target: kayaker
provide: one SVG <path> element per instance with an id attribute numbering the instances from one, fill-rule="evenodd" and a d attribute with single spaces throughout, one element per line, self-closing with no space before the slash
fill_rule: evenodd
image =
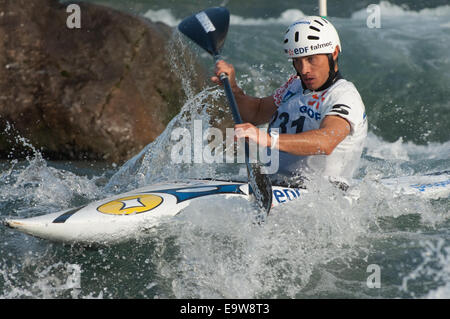
<path id="1" fill-rule="evenodd" d="M 261 98 L 249 96 L 237 85 L 234 66 L 220 59 L 216 64 L 215 76 L 210 79 L 215 83 L 220 84 L 219 75 L 224 72 L 228 75 L 244 123 L 235 126 L 235 133 L 238 138 L 246 137 L 260 145 L 279 149 L 279 168 L 276 179 L 285 181 L 296 176 L 310 176 L 319 174 L 345 186 L 349 184 L 358 165 L 367 133 L 367 122 L 364 103 L 354 85 L 343 78 L 339 71 L 338 58 L 342 48 L 338 34 L 331 22 L 319 16 L 307 16 L 290 25 L 284 37 L 284 51 L 292 61 L 296 74 L 290 76 L 287 82 L 275 91 L 273 95 Z M 267 132 L 255 126 L 269 123 Z"/>

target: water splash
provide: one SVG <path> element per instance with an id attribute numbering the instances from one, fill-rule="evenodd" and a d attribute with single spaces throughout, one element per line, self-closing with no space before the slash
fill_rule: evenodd
<path id="1" fill-rule="evenodd" d="M 111 297 L 219 297 L 299 297 L 418 297 L 437 298 L 448 295 L 448 243 L 440 244 L 439 237 L 448 238 L 448 198 L 432 201 L 411 196 L 396 197 L 376 181 L 383 177 L 421 174 L 449 168 L 448 141 L 418 145 L 400 138 L 401 134 L 392 134 L 392 143 L 378 137 L 370 138 L 362 164 L 360 177 L 362 181 L 357 188 L 360 199 L 350 206 L 344 195 L 332 189 L 319 188 L 304 197 L 302 201 L 290 203 L 275 209 L 263 227 L 252 224 L 245 202 L 235 201 L 205 203 L 193 206 L 174 221 L 167 222 L 157 229 L 150 230 L 150 236 L 140 242 L 110 247 L 108 253 L 99 252 L 97 256 L 74 256 L 69 249 L 57 256 L 41 251 L 37 252 L 27 268 L 20 268 L 21 259 L 14 258 L 17 253 L 44 248 L 53 251 L 58 246 L 31 239 L 16 248 L 25 237 L 1 227 L 0 232 L 5 241 L 0 244 L 0 297 L 34 297 L 67 298 L 88 296 Z M 177 127 L 189 127 L 194 119 L 206 122 L 211 119 L 205 109 L 219 105 L 220 91 L 215 88 L 207 88 L 199 92 L 185 90 L 187 99 L 182 114 L 171 122 L 163 135 L 122 168 L 111 182 L 124 190 L 159 180 L 207 174 L 222 176 L 217 167 L 197 169 L 188 165 L 173 166 L 167 161 L 170 148 L 170 132 Z M 24 216 L 44 213 L 47 209 L 44 203 L 48 201 L 59 207 L 71 198 L 73 184 L 68 187 L 68 193 L 53 196 L 54 189 L 49 188 L 38 196 L 34 196 L 34 190 L 39 190 L 41 181 L 66 185 L 65 178 L 74 181 L 79 178 L 54 169 L 34 155 L 24 162 L 11 160 L 0 173 L 0 204 L 3 212 Z M 251 59 L 242 54 L 244 74 L 264 79 L 248 82 L 259 95 L 268 93 L 268 79 L 280 77 L 279 73 L 247 72 L 254 62 L 255 51 L 267 69 L 273 61 L 264 59 L 271 46 L 264 42 L 264 29 L 258 26 L 258 33 L 246 32 L 246 37 L 259 39 L 262 49 L 247 52 Z M 392 98 L 391 82 L 380 81 L 385 86 L 378 90 L 369 77 L 367 92 L 373 91 L 377 100 L 382 99 L 380 114 L 388 112 L 393 103 L 384 103 Z M 382 289 L 375 291 L 365 287 L 367 265 L 376 262 L 382 267 Z M 368 72 L 357 63 L 361 56 L 348 59 L 355 67 L 371 77 L 384 73 L 387 68 L 377 67 L 380 71 Z M 364 41 L 354 37 L 358 47 L 363 43 L 383 42 L 383 32 L 373 33 L 375 39 Z M 394 29 L 389 30 L 403 51 L 402 36 Z M 440 74 L 431 73 L 439 82 L 448 83 Z M 19 175 L 27 168 L 14 192 L 9 190 L 17 183 Z M 80 293 L 75 286 L 80 277 L 84 280 Z M 98 291 L 98 282 L 105 282 L 105 291 Z M 446 104 L 433 103 L 442 108 L 436 114 L 442 114 Z M 82 177 L 78 182 L 82 189 L 87 189 Z M 47 260 L 47 264 L 35 267 L 39 260 Z M 345 25 L 353 21 L 337 20 L 338 24 Z M 362 33 L 374 31 L 364 27 L 359 29 Z M 238 37 L 235 47 L 246 41 Z M 398 54 L 386 57 L 394 62 Z M 411 115 L 395 113 L 396 118 Z M 394 72 L 402 71 L 403 63 L 400 68 L 392 68 Z M 375 115 L 379 112 L 367 103 Z M 62 289 L 51 290 L 54 284 Z M 448 132 L 438 125 L 438 131 Z M 32 202 L 20 202 L 22 197 Z M 423 109 L 415 109 L 414 116 Z M 423 46 L 413 46 L 419 51 Z M 87 195 L 77 190 L 75 194 Z M 67 199 L 58 202 L 60 196 Z M 416 36 L 409 31 L 409 37 Z M 446 52 L 439 49 L 432 52 Z M 404 86 L 411 93 L 411 87 Z"/>
<path id="2" fill-rule="evenodd" d="M 157 182 L 190 178 L 196 178 L 213 176 L 217 169 L 214 165 L 205 163 L 174 163 L 171 157 L 171 152 L 172 148 L 176 142 L 172 138 L 172 132 L 178 128 L 186 128 L 194 137 L 194 121 L 201 121 L 203 130 L 202 136 L 209 126 L 210 117 L 207 110 L 215 106 L 210 103 L 216 101 L 220 98 L 221 94 L 216 88 L 206 88 L 184 104 L 180 112 L 175 118 L 171 120 L 162 134 L 156 138 L 156 140 L 146 146 L 141 152 L 125 163 L 111 179 L 106 186 L 106 189 L 117 191 L 129 190 Z"/>
<path id="3" fill-rule="evenodd" d="M 324 184 L 320 191 L 320 196 L 314 191 L 305 195 L 301 202 L 293 202 L 273 208 L 271 215 L 263 226 L 254 223 L 249 212 L 249 204 L 244 200 L 212 201 L 191 205 L 173 223 L 165 225 L 164 233 L 173 237 L 178 251 L 176 261 L 169 266 L 165 263 L 160 264 L 160 271 L 167 280 L 172 282 L 172 291 L 177 298 L 294 298 L 302 296 L 316 267 L 329 262 L 334 259 L 354 256 L 358 248 L 358 238 L 368 231 L 370 218 L 357 206 L 353 209 L 339 191 Z"/>
<path id="4" fill-rule="evenodd" d="M 431 299 L 447 299 L 450 295 L 450 247 L 444 239 L 438 238 L 437 240 L 431 239 L 420 241 L 420 245 L 423 249 L 421 253 L 421 262 L 408 274 L 403 278 L 401 288 L 404 291 L 408 293 L 413 297 L 417 297 Z M 421 295 L 410 288 L 419 285 L 423 288 L 421 290 L 429 291 L 425 294 L 421 291 Z M 423 289 L 425 285 L 429 289 Z"/>
<path id="5" fill-rule="evenodd" d="M 27 151 L 31 151 L 32 155 L 27 156 L 24 161 L 13 159 L 3 165 L 10 166 L 2 172 L 0 176 L 0 206 L 7 211 L 9 206 L 17 207 L 9 211 L 10 216 L 28 217 L 31 215 L 69 207 L 82 197 L 85 200 L 93 200 L 102 194 L 101 188 L 96 185 L 96 178 L 90 179 L 84 176 L 79 176 L 71 172 L 49 166 L 47 162 L 39 151 L 25 138 L 14 132 L 13 126 L 7 124 L 5 133 L 12 135 L 18 145 Z"/>
<path id="6" fill-rule="evenodd" d="M 3 280 L 1 287 L 1 293 L 0 298 L 12 299 L 17 298 L 59 298 L 63 297 L 76 298 L 80 297 L 81 279 L 81 269 L 79 265 L 65 262 L 59 262 L 48 265 L 39 261 L 37 262 L 34 256 L 29 252 L 20 263 L 7 267 L 5 262 L 0 269 L 0 276 Z M 27 277 L 26 279 L 27 285 L 22 285 L 17 283 L 24 280 L 23 276 Z"/>
<path id="7" fill-rule="evenodd" d="M 388 1 L 380 1 L 378 5 L 379 5 L 382 17 L 394 18 L 397 17 L 411 17 L 416 18 L 425 16 L 426 17 L 446 16 L 450 15 L 450 5 L 444 5 L 433 8 L 425 8 L 417 11 L 411 10 L 406 6 L 401 6 L 393 4 Z M 362 19 L 366 20 L 368 16 L 368 13 L 366 9 L 362 9 L 353 13 L 351 17 L 353 19 Z"/>
<path id="8" fill-rule="evenodd" d="M 248 18 L 237 15 L 231 14 L 230 17 L 230 25 L 255 26 L 272 24 L 277 25 L 288 25 L 294 21 L 300 19 L 306 15 L 300 10 L 296 9 L 288 9 L 281 13 L 280 17 L 272 18 Z M 176 27 L 182 20 L 176 18 L 173 13 L 170 9 L 166 9 L 152 10 L 150 9 L 143 14 L 144 17 L 149 19 L 155 22 L 162 22 L 172 27 Z"/>
<path id="9" fill-rule="evenodd" d="M 222 119 L 217 120 L 211 113 L 220 113 L 224 116 L 231 118 L 231 115 L 224 111 L 224 93 L 218 86 L 206 87 L 201 88 L 196 94 L 195 82 L 198 75 L 194 66 L 192 53 L 178 32 L 174 32 L 173 36 L 168 46 L 170 60 L 173 72 L 180 80 L 186 96 L 186 101 L 179 112 L 169 123 L 162 134 L 144 148 L 141 152 L 125 163 L 111 179 L 105 189 L 115 192 L 129 190 L 156 182 L 163 181 L 205 177 L 218 177 L 218 166 L 206 163 L 174 163 L 171 157 L 172 146 L 177 143 L 172 136 L 172 132 L 178 128 L 184 128 L 189 131 L 192 138 L 195 134 L 194 129 L 194 122 L 201 123 L 202 129 L 202 137 L 207 130 L 213 123 L 220 124 Z M 208 143 L 202 138 L 203 147 Z M 192 156 L 195 148 L 192 148 Z"/>

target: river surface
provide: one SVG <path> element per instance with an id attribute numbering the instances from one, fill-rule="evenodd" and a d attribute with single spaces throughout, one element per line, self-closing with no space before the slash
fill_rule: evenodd
<path id="1" fill-rule="evenodd" d="M 133 238 L 117 244 L 98 247 L 85 247 L 48 242 L 0 226 L 0 298 L 450 298 L 450 197 L 432 199 L 409 195 L 397 196 L 378 183 L 381 178 L 420 175 L 450 170 L 450 57 L 450 5 L 439 1 L 415 2 L 381 2 L 381 24 L 379 28 L 368 28 L 366 6 L 343 1 L 342 12 L 331 6 L 328 13 L 340 34 L 343 52 L 339 60 L 341 73 L 357 87 L 365 103 L 369 124 L 369 135 L 357 173 L 359 200 L 351 205 L 343 196 L 334 196 L 332 189 L 324 188 L 309 193 L 301 200 L 275 207 L 263 228 L 241 217 L 249 208 L 235 206 L 219 201 L 207 206 L 192 205 L 180 216 L 153 229 L 149 236 Z M 197 93 L 190 85 L 192 77 L 198 76 L 185 61 L 180 61 L 177 52 L 190 48 L 211 73 L 213 61 L 174 31 L 170 41 L 173 72 L 182 79 L 186 94 L 186 101 L 180 113 L 160 136 L 132 160 L 124 164 L 107 164 L 95 162 L 55 162 L 46 159 L 11 127 L 2 128 L 2 132 L 28 148 L 32 154 L 25 160 L 10 158 L 0 162 L 0 218 L 36 216 L 73 207 L 151 183 L 197 177 L 228 178 L 239 175 L 240 165 L 212 164 L 174 164 L 170 162 L 171 134 L 177 127 L 190 127 L 194 120 L 202 121 L 205 130 L 211 118 L 220 114 L 229 115 L 226 106 L 220 103 L 224 93 L 210 83 Z M 275 8 L 273 1 L 258 1 L 257 7 L 224 1 L 231 9 L 231 23 L 223 51 L 224 58 L 235 65 L 239 82 L 246 92 L 258 96 L 266 96 L 282 85 L 293 71 L 282 50 L 282 37 L 289 23 L 304 14 L 317 14 L 315 5 L 308 1 L 304 6 L 288 1 Z M 218 3 L 209 1 L 111 1 L 98 2 L 176 27 L 182 17 Z"/>

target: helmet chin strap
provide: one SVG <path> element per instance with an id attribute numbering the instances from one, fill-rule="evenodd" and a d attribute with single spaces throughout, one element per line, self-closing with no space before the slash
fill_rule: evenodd
<path id="1" fill-rule="evenodd" d="M 331 53 L 330 53 L 328 54 L 327 54 L 329 65 L 330 70 L 329 71 L 329 76 L 328 80 L 333 79 L 334 79 L 336 75 L 335 66 L 335 62 Z"/>
<path id="2" fill-rule="evenodd" d="M 332 85 L 336 80 L 340 78 L 339 73 L 339 71 L 335 71 L 335 62 L 331 53 L 329 53 L 328 55 L 327 53 L 329 68 L 329 76 L 327 80 L 321 87 L 314 91 L 321 91 L 326 89 Z M 294 68 L 296 71 L 298 76 L 301 78 L 300 74 L 295 67 L 294 61 L 293 63 Z M 302 86 L 304 90 L 307 89 L 302 80 L 301 80 Z"/>

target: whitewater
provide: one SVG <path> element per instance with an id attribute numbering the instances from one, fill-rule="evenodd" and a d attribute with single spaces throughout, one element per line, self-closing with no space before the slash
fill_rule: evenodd
<path id="1" fill-rule="evenodd" d="M 0 298 L 389 298 L 450 298 L 450 198 L 429 199 L 410 195 L 397 196 L 377 182 L 382 178 L 420 175 L 450 170 L 449 92 L 450 5 L 411 10 L 382 0 L 381 5 L 381 29 L 369 29 L 366 24 L 367 13 L 365 9 L 353 12 L 350 17 L 330 17 L 342 35 L 343 53 L 340 62 L 344 77 L 355 83 L 365 103 L 370 124 L 368 137 L 357 173 L 359 201 L 351 203 L 324 183 L 318 183 L 303 199 L 274 208 L 264 227 L 255 227 L 248 215 L 248 208 L 238 203 L 215 202 L 189 206 L 183 213 L 140 236 L 118 244 L 92 248 L 57 244 L 28 236 L 0 226 Z M 174 30 L 170 43 L 172 70 L 182 80 L 186 98 L 181 110 L 159 137 L 128 162 L 121 164 L 90 162 L 51 161 L 43 158 L 39 150 L 15 132 L 13 122 L 1 132 L 14 139 L 32 154 L 24 160 L 10 158 L 0 162 L 0 219 L 36 216 L 77 206 L 152 183 L 189 178 L 239 178 L 242 165 L 174 164 L 170 162 L 171 132 L 180 127 L 189 127 L 194 120 L 202 121 L 205 131 L 218 110 L 226 115 L 222 89 L 210 84 L 196 92 L 190 83 L 196 72 L 178 58 L 178 50 L 189 50 L 212 72 L 212 60 L 185 40 Z M 289 22 L 305 15 L 306 9 L 291 8 L 279 15 L 256 18 L 232 13 L 230 30 L 224 48 L 224 58 L 235 64 L 239 83 L 250 94 L 261 96 L 272 94 L 291 74 L 292 66 L 282 54 L 281 39 Z M 181 19 L 173 8 L 162 7 L 140 10 L 140 16 L 175 27 Z M 380 271 L 380 287 L 369 285 L 373 268 Z"/>

